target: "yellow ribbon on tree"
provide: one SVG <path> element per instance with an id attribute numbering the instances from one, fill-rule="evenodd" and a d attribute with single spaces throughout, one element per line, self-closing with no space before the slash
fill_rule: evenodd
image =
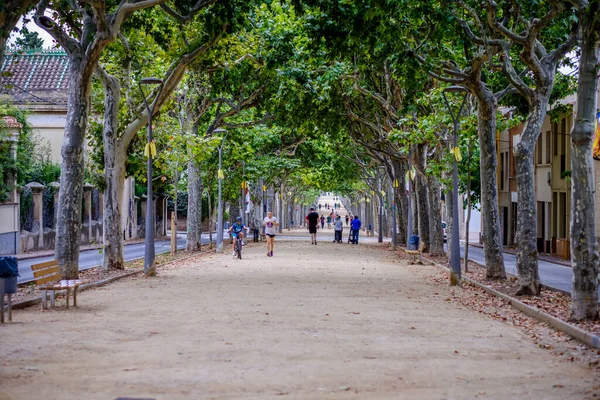
<path id="1" fill-rule="evenodd" d="M 415 171 L 416 170 L 412 169 L 408 171 L 407 170 L 406 176 L 406 180 L 414 180 L 415 176 Z"/>
<path id="2" fill-rule="evenodd" d="M 148 142 L 145 147 L 144 154 L 146 157 L 150 157 L 151 154 L 152 158 L 156 158 L 157 153 L 156 146 L 155 142 L 153 140 L 152 142 Z"/>
<path id="3" fill-rule="evenodd" d="M 455 147 L 451 150 L 454 155 L 456 160 L 460 162 L 462 160 L 462 156 L 459 147 Z"/>
<path id="4" fill-rule="evenodd" d="M 221 169 L 219 169 L 218 172 L 218 179 L 219 179 L 223 180 L 224 178 L 223 170 Z"/>

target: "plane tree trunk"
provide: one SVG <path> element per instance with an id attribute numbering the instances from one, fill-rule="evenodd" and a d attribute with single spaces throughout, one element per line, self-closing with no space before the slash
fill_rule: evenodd
<path id="1" fill-rule="evenodd" d="M 430 247 L 430 253 L 433 255 L 441 255 L 445 254 L 444 249 L 444 243 L 443 230 L 441 222 L 441 186 L 438 179 L 430 173 L 426 179 L 428 188 L 429 208 L 430 215 L 429 215 Z"/>
<path id="2" fill-rule="evenodd" d="M 81 209 L 84 178 L 84 141 L 88 123 L 90 106 L 91 76 L 93 71 L 88 64 L 87 58 L 82 53 L 70 54 L 70 83 L 68 97 L 68 109 L 66 118 L 65 131 L 61 153 L 62 158 L 61 167 L 61 174 L 56 227 L 55 256 L 61 268 L 61 274 L 64 279 L 77 279 L 79 270 L 78 264 L 81 238 Z"/>
<path id="3" fill-rule="evenodd" d="M 500 234 L 500 223 L 498 205 L 498 192 L 497 171 L 498 163 L 496 149 L 496 115 L 497 101 L 493 94 L 485 89 L 482 84 L 476 92 L 478 102 L 478 133 L 480 148 L 480 164 L 482 213 L 485 217 L 482 222 L 484 241 L 484 253 L 486 268 L 486 278 L 491 279 L 502 279 L 506 278 Z M 450 233 L 450 225 L 447 229 Z"/>
<path id="4" fill-rule="evenodd" d="M 201 174 L 200 166 L 198 162 L 192 158 L 188 163 L 188 203 L 187 226 L 187 232 L 186 251 L 201 251 L 201 235 L 202 201 L 203 184 Z"/>
<path id="5" fill-rule="evenodd" d="M 599 260 L 598 245 L 595 227 L 594 174 L 592 151 L 597 104 L 598 74 L 600 55 L 600 1 L 591 1 L 587 10 L 580 10 L 580 22 L 582 29 L 581 56 L 579 66 L 576 119 L 571 134 L 571 166 L 572 174 L 571 207 L 571 251 L 573 275 L 571 302 L 571 318 L 577 320 L 598 318 L 598 266 Z"/>
<path id="6" fill-rule="evenodd" d="M 104 253 L 103 270 L 118 269 L 124 269 L 123 254 L 123 233 L 121 217 L 121 202 L 125 177 L 125 154 L 120 148 L 120 142 L 117 137 L 119 118 L 120 86 L 118 79 L 106 73 L 100 73 L 104 91 L 105 101 L 103 137 L 105 178 L 103 227 L 104 225 Z"/>

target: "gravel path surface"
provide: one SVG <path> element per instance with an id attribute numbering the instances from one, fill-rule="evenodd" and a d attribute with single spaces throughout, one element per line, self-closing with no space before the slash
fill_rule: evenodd
<path id="1" fill-rule="evenodd" d="M 78 309 L 65 310 L 62 299 L 57 309 L 44 312 L 36 308 L 15 312 L 14 323 L 1 326 L 0 399 L 112 399 L 123 397 L 162 399 L 283 398 L 306 399 L 513 399 L 585 399 L 594 386 L 594 372 L 578 363 L 565 363 L 533 343 L 517 328 L 445 301 L 451 288 L 437 286 L 435 295 L 426 277 L 435 267 L 408 266 L 372 245 L 330 244 L 332 233 L 324 232 L 318 247 L 298 240 L 276 242 L 274 258 L 267 257 L 264 245 L 245 246 L 242 260 L 234 259 L 229 252 L 223 255 L 211 255 L 160 270 L 158 278 L 128 278 L 105 287 L 80 293 Z M 292 232 L 305 236 L 305 231 Z"/>

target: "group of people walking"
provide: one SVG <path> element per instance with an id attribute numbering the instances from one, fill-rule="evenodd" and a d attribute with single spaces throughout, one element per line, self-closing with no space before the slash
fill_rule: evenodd
<path id="1" fill-rule="evenodd" d="M 316 212 L 314 207 L 310 207 L 310 212 L 307 216 L 306 219 L 308 223 L 308 229 L 311 236 L 311 244 L 316 245 L 317 243 L 317 239 L 316 234 L 320 222 L 322 228 L 323 230 L 326 218 L 321 216 Z M 335 235 L 333 242 L 342 243 L 342 237 L 344 222 L 340 215 L 334 214 L 327 216 L 328 229 L 333 221 Z M 349 243 L 358 244 L 359 233 L 361 226 L 361 222 L 358 216 L 354 216 L 350 218 L 345 216 L 346 224 L 347 226 L 350 221 L 350 230 Z"/>
<path id="2" fill-rule="evenodd" d="M 274 241 L 279 223 L 277 217 L 274 217 L 272 211 L 268 211 L 267 215 L 263 221 L 264 232 L 266 237 L 267 249 L 267 257 L 273 257 L 274 245 Z M 311 236 L 311 245 L 317 245 L 317 231 L 320 222 L 322 230 L 326 221 L 325 217 L 316 212 L 314 207 L 310 207 L 310 212 L 306 217 L 309 232 Z M 327 218 L 328 228 L 333 222 L 335 235 L 333 242 L 342 243 L 342 235 L 344 226 L 344 222 L 341 216 L 332 212 Z M 361 222 L 358 216 L 350 216 L 346 215 L 345 218 L 346 225 L 350 224 L 350 233 L 348 243 L 358 244 L 359 233 L 361 226 Z M 234 239 L 233 255 L 235 255 L 235 238 L 239 235 L 243 240 L 245 228 L 241 217 L 237 217 L 235 222 L 229 229 Z"/>
<path id="3" fill-rule="evenodd" d="M 339 209 L 341 208 L 341 204 L 336 202 L 337 203 L 333 203 L 333 205 L 329 204 L 330 203 L 325 203 L 324 206 L 327 209 L 331 209 L 331 208 L 335 209 Z M 318 205 L 318 209 L 321 210 L 322 206 L 320 202 Z"/>

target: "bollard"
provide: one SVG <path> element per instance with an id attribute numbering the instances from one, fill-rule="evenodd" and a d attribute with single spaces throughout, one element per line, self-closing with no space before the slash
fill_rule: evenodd
<path id="1" fill-rule="evenodd" d="M 175 219 L 175 212 L 172 212 L 171 219 L 171 254 L 173 257 L 176 253 L 177 247 L 177 225 Z"/>

